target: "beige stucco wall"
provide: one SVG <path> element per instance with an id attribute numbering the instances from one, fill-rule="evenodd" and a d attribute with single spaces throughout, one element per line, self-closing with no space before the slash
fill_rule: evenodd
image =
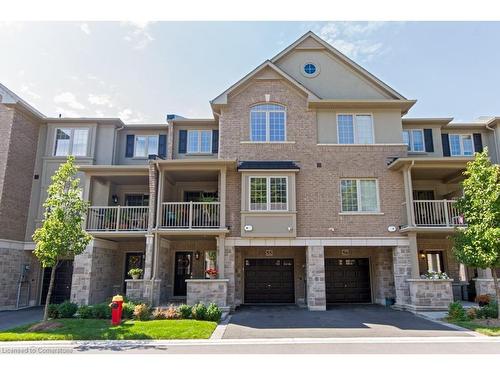
<path id="1" fill-rule="evenodd" d="M 401 112 L 398 110 L 379 110 L 368 107 L 362 111 L 358 109 L 348 108 L 340 108 L 333 110 L 318 110 L 317 115 L 317 127 L 318 129 L 317 140 L 319 144 L 338 144 L 337 119 L 337 114 L 368 114 L 372 115 L 374 138 L 374 143 L 383 144 L 402 144 L 402 138 Z"/>
<path id="2" fill-rule="evenodd" d="M 434 124 L 403 124 L 403 130 L 420 129 L 432 129 L 433 144 L 434 148 L 434 152 L 409 152 L 409 155 L 413 156 L 434 157 L 443 157 L 443 152 L 441 134 L 441 126 Z M 424 148 L 425 146 L 425 138 L 424 140 Z"/>

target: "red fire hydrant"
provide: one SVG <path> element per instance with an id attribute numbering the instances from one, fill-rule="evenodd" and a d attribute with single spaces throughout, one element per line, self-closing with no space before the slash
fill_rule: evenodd
<path id="1" fill-rule="evenodd" d="M 123 298 L 121 295 L 117 295 L 112 298 L 112 302 L 109 306 L 111 307 L 112 313 L 112 325 L 118 325 L 121 323 L 122 313 Z"/>

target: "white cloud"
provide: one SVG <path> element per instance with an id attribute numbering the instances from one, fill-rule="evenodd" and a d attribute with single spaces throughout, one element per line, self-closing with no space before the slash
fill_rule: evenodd
<path id="1" fill-rule="evenodd" d="M 81 25 L 80 23 L 80 28 L 85 34 L 90 35 L 91 33 L 89 26 L 87 23 L 82 23 Z"/>
<path id="2" fill-rule="evenodd" d="M 382 42 L 376 41 L 373 34 L 387 25 L 387 22 L 330 22 L 319 28 L 318 32 L 319 36 L 331 44 L 340 51 L 352 59 L 369 60 L 383 53 L 385 48 Z"/>
<path id="3" fill-rule="evenodd" d="M 81 110 L 85 109 L 85 106 L 78 101 L 73 93 L 69 92 L 64 92 L 60 94 L 59 94 L 54 97 L 54 102 L 63 106 L 68 107 L 72 109 Z"/>
<path id="4" fill-rule="evenodd" d="M 143 122 L 146 120 L 141 112 L 135 112 L 128 108 L 125 108 L 118 113 L 118 117 L 124 122 L 129 123 L 138 123 Z"/>
<path id="5" fill-rule="evenodd" d="M 127 28 L 127 32 L 123 39 L 127 42 L 132 44 L 134 49 L 143 49 L 149 45 L 154 39 L 149 30 L 149 26 L 152 22 L 144 21 L 132 21 L 130 22 L 124 22 L 120 24 L 124 27 Z"/>
<path id="6" fill-rule="evenodd" d="M 40 99 L 41 97 L 42 96 L 33 91 L 32 86 L 28 84 L 23 84 L 20 89 L 20 92 L 23 94 L 28 96 L 32 99 Z"/>
<path id="7" fill-rule="evenodd" d="M 106 106 L 112 109 L 113 105 L 110 95 L 102 95 L 90 94 L 89 93 L 88 98 L 89 103 L 100 106 Z"/>
<path id="8" fill-rule="evenodd" d="M 70 109 L 57 106 L 56 109 L 56 113 L 61 115 L 63 117 L 80 117 L 80 114 L 77 112 Z"/>

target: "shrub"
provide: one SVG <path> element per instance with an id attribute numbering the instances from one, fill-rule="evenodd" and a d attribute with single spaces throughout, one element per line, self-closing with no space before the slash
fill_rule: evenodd
<path id="1" fill-rule="evenodd" d="M 470 320 L 476 319 L 477 317 L 477 309 L 475 308 L 471 308 L 467 310 L 467 315 Z"/>
<path id="2" fill-rule="evenodd" d="M 207 307 L 202 303 L 198 303 L 193 306 L 191 311 L 192 315 L 193 318 L 197 320 L 204 320 L 206 319 Z"/>
<path id="3" fill-rule="evenodd" d="M 65 301 L 57 306 L 59 319 L 60 318 L 71 318 L 74 316 L 78 309 L 78 305 L 69 301 Z"/>
<path id="4" fill-rule="evenodd" d="M 143 303 L 142 304 L 136 305 L 134 311 L 134 318 L 140 321 L 142 321 L 149 320 L 151 316 L 151 308 L 147 305 Z"/>
<path id="5" fill-rule="evenodd" d="M 221 318 L 222 314 L 222 313 L 221 309 L 214 303 L 212 303 L 208 305 L 206 313 L 206 320 L 217 322 L 219 322 Z"/>
<path id="6" fill-rule="evenodd" d="M 192 307 L 188 305 L 184 304 L 182 305 L 180 305 L 177 310 L 179 314 L 181 319 L 190 319 L 192 315 Z"/>
<path id="7" fill-rule="evenodd" d="M 459 302 L 454 302 L 449 304 L 448 317 L 449 320 L 456 321 L 465 321 L 469 319 L 465 309 L 463 307 Z"/>
<path id="8" fill-rule="evenodd" d="M 178 311 L 175 306 L 171 305 L 164 311 L 165 318 L 170 320 L 173 319 L 179 319 L 180 315 Z"/>
<path id="9" fill-rule="evenodd" d="M 59 318 L 59 312 L 58 305 L 56 304 L 49 304 L 48 309 L 48 317 L 52 319 L 56 319 Z"/>
<path id="10" fill-rule="evenodd" d="M 156 308 L 152 313 L 153 319 L 158 320 L 165 320 L 166 318 L 166 311 L 160 308 Z"/>
<path id="11" fill-rule="evenodd" d="M 497 318 L 498 304 L 496 301 L 493 301 L 488 304 L 483 306 L 478 309 L 476 315 L 477 315 L 477 319 L 492 319 Z"/>
<path id="12" fill-rule="evenodd" d="M 122 306 L 122 314 L 123 318 L 128 319 L 132 319 L 134 315 L 134 310 L 137 304 L 131 301 L 126 301 L 128 302 L 124 302 Z"/>
<path id="13" fill-rule="evenodd" d="M 83 305 L 79 307 L 77 311 L 79 317 L 83 319 L 88 319 L 93 318 L 93 311 L 92 306 L 84 305 Z"/>
<path id="14" fill-rule="evenodd" d="M 91 306 L 92 310 L 92 317 L 96 319 L 110 319 L 111 317 L 111 309 L 107 303 L 100 303 L 102 304 L 98 304 Z"/>
<path id="15" fill-rule="evenodd" d="M 485 294 L 481 294 L 481 295 L 476 296 L 475 300 L 479 305 L 481 307 L 487 305 L 491 302 L 491 298 L 489 295 Z"/>

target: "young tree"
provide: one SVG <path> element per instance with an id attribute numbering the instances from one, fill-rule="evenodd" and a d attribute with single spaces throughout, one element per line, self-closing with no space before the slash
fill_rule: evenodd
<path id="1" fill-rule="evenodd" d="M 466 178 L 462 183 L 464 194 L 457 202 L 456 207 L 463 214 L 467 227 L 457 229 L 453 236 L 453 253 L 459 261 L 469 266 L 485 269 L 490 267 L 493 276 L 496 294 L 496 298 L 500 303 L 500 289 L 498 283 L 498 276 L 495 269 L 500 267 L 500 167 L 489 161 L 487 148 L 481 153 L 477 153 L 474 160 L 468 163 L 464 174 Z"/>
<path id="2" fill-rule="evenodd" d="M 74 157 L 70 156 L 65 163 L 61 165 L 52 178 L 52 182 L 47 191 L 48 196 L 44 204 L 45 209 L 43 225 L 34 232 L 33 239 L 36 244 L 34 254 L 40 261 L 43 267 L 52 267 L 50 281 L 46 300 L 43 321 L 48 319 L 48 306 L 50 302 L 54 285 L 55 272 L 59 262 L 62 258 L 82 253 L 92 238 L 83 228 L 84 217 L 89 204 L 81 199 L 81 191 L 78 178 L 76 178 L 77 169 L 74 165 Z"/>

